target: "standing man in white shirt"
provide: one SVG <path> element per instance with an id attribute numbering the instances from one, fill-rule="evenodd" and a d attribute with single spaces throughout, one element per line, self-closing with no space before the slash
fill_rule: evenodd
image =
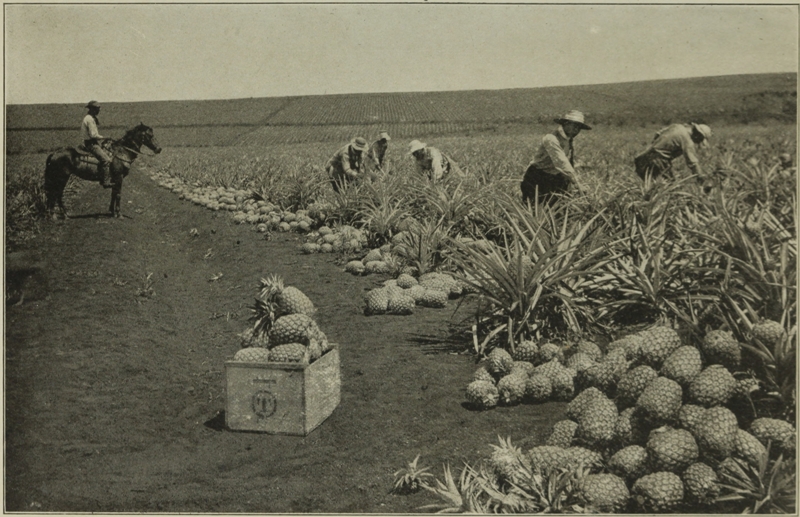
<path id="1" fill-rule="evenodd" d="M 81 127 L 81 131 L 86 149 L 96 156 L 99 162 L 99 171 L 101 174 L 101 185 L 105 188 L 109 188 L 112 186 L 110 170 L 111 156 L 103 149 L 101 144 L 104 139 L 99 133 L 98 128 L 99 122 L 97 116 L 100 111 L 100 104 L 96 101 L 92 100 L 86 106 L 88 113 L 83 119 Z"/>

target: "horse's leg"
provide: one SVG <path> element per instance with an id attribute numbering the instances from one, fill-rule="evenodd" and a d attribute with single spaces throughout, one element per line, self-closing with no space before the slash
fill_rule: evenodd
<path id="1" fill-rule="evenodd" d="M 45 173 L 45 180 L 44 189 L 46 193 L 48 213 L 55 221 L 58 217 L 54 210 L 57 203 L 62 212 L 62 217 L 66 219 L 68 215 L 63 203 L 63 193 L 70 176 L 70 172 L 68 167 L 59 167 L 54 164 L 48 163 L 48 167 Z"/>
<path id="2" fill-rule="evenodd" d="M 111 202 L 109 209 L 114 218 L 121 218 L 121 196 L 122 178 L 120 177 L 115 179 L 112 187 Z"/>

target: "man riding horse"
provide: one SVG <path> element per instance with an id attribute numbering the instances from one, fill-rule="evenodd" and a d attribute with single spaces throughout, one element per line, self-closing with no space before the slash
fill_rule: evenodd
<path id="1" fill-rule="evenodd" d="M 112 187 L 110 166 L 112 157 L 102 148 L 102 143 L 105 138 L 99 134 L 98 128 L 99 122 L 97 117 L 101 108 L 99 102 L 92 100 L 86 106 L 88 113 L 82 121 L 81 130 L 84 140 L 84 147 L 89 151 L 97 158 L 99 163 L 98 167 L 101 175 L 101 184 L 104 188 L 108 188 Z"/>

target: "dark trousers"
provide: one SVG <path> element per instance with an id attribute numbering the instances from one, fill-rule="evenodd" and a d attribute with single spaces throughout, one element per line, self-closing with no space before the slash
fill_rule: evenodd
<path id="1" fill-rule="evenodd" d="M 664 174 L 669 177 L 672 177 L 671 168 L 671 160 L 668 159 L 653 151 L 649 151 L 635 157 L 634 161 L 636 173 L 643 181 L 648 174 L 653 180 Z"/>
<path id="2" fill-rule="evenodd" d="M 526 171 L 520 186 L 522 192 L 523 202 L 528 202 L 532 204 L 536 201 L 550 204 L 554 203 L 557 198 L 554 194 L 561 194 L 566 192 L 570 186 L 571 180 L 562 174 L 550 174 L 531 165 Z"/>

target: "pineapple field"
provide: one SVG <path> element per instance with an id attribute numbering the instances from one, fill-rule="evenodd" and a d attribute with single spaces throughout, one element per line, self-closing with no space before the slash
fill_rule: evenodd
<path id="1" fill-rule="evenodd" d="M 776 119 L 747 124 L 735 119 L 707 119 L 715 130 L 709 146 L 699 151 L 706 177 L 693 177 L 678 158 L 674 179 L 643 183 L 633 172 L 632 161 L 679 106 L 677 101 L 649 113 L 637 107 L 626 125 L 611 120 L 614 98 L 624 93 L 650 106 L 657 96 L 645 85 L 636 91 L 597 88 L 585 93 L 589 103 L 609 102 L 595 128 L 576 137 L 577 172 L 584 187 L 551 207 L 522 205 L 518 182 L 552 116 L 543 112 L 523 121 L 493 105 L 494 93 L 467 92 L 468 104 L 442 94 L 387 94 L 356 103 L 354 96 L 274 100 L 261 119 L 253 113 L 253 100 L 223 107 L 251 111 L 244 126 L 220 134 L 215 146 L 168 146 L 160 156 L 141 156 L 126 183 L 120 222 L 100 214 L 107 192 L 80 181 L 68 188 L 69 220 L 42 221 L 35 178 L 44 159 L 37 139 L 25 153 L 8 156 L 7 204 L 16 208 L 7 222 L 15 291 L 7 290 L 6 367 L 7 474 L 5 508 L 15 511 L 154 511 L 388 513 L 696 513 L 796 513 L 796 196 L 796 124 Z M 312 364 L 335 347 L 342 361 L 341 405 L 306 437 L 231 432 L 225 425 L 224 361 Z M 384 169 L 334 193 L 323 170 L 326 159 L 357 133 L 373 141 L 379 128 L 393 135 Z M 420 137 L 456 160 L 463 172 L 436 184 L 418 175 L 406 150 L 411 139 Z M 736 98 L 751 102 L 759 87 L 747 84 Z M 559 103 L 559 89 L 543 89 L 541 98 Z M 492 106 L 492 121 L 479 113 L 480 106 Z M 712 114 L 714 106 L 696 104 L 698 113 Z M 507 92 L 516 107 L 528 102 Z"/>

